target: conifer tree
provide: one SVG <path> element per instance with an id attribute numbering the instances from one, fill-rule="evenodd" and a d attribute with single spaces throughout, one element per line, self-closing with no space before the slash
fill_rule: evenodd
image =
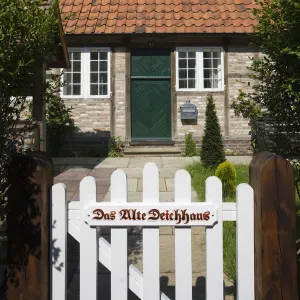
<path id="1" fill-rule="evenodd" d="M 225 161 L 225 156 L 224 145 L 221 133 L 219 121 L 216 112 L 215 104 L 212 95 L 208 93 L 207 100 L 206 110 L 205 117 L 205 124 L 204 133 L 201 146 L 200 157 L 202 164 L 206 167 L 210 167 L 215 168 L 221 163 Z"/>

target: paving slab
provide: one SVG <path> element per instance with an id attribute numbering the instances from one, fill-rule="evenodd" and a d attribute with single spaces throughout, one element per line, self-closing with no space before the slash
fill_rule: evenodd
<path id="1" fill-rule="evenodd" d="M 226 159 L 231 162 L 235 164 L 242 164 L 249 165 L 251 162 L 253 158 L 252 156 L 226 156 Z"/>
<path id="2" fill-rule="evenodd" d="M 127 181 L 127 191 L 130 192 L 136 192 L 138 188 L 138 180 L 140 179 L 136 178 L 128 178 Z M 111 191 L 111 185 L 108 190 Z"/>
<path id="3" fill-rule="evenodd" d="M 92 157 L 71 157 L 70 159 L 63 163 L 66 165 L 96 165 L 101 159 L 102 158 Z"/>
<path id="4" fill-rule="evenodd" d="M 95 167 L 95 169 L 104 168 L 124 168 L 128 167 L 128 166 L 130 159 L 130 158 L 121 157 L 119 158 L 112 158 L 108 157 L 108 158 L 101 159 L 101 160 Z"/>
<path id="5" fill-rule="evenodd" d="M 175 167 L 180 169 L 180 168 L 184 169 L 186 165 L 190 164 L 194 162 L 192 157 L 162 157 L 162 161 L 163 167 Z"/>
<path id="6" fill-rule="evenodd" d="M 131 160 L 130 161 L 128 167 L 131 168 L 143 168 L 146 163 L 150 162 L 154 162 L 158 167 L 162 167 L 162 158 L 160 157 L 133 157 L 129 159 Z"/>
<path id="7" fill-rule="evenodd" d="M 70 157 L 59 157 L 57 158 L 52 158 L 53 163 L 56 165 L 61 164 L 63 164 L 72 158 Z"/>
<path id="8" fill-rule="evenodd" d="M 159 171 L 160 177 L 167 178 L 174 178 L 175 176 L 176 171 L 180 169 L 181 168 L 175 167 L 162 167 L 158 169 L 160 170 Z"/>
<path id="9" fill-rule="evenodd" d="M 166 192 L 167 190 L 165 180 L 165 178 L 160 177 L 159 180 L 159 191 L 162 192 Z M 138 180 L 137 192 L 142 192 L 143 190 L 143 180 L 144 179 L 140 178 Z"/>
<path id="10" fill-rule="evenodd" d="M 142 178 L 143 172 L 143 168 L 139 167 L 135 167 L 137 168 L 117 168 L 124 171 L 128 179 L 129 178 Z"/>

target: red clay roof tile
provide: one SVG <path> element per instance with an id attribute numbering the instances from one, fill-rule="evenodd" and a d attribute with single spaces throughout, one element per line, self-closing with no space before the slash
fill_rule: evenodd
<path id="1" fill-rule="evenodd" d="M 60 0 L 59 5 L 63 22 L 65 33 L 87 34 L 138 33 L 244 33 L 249 33 L 253 32 L 253 27 L 257 22 L 251 11 L 256 5 L 254 0 Z"/>

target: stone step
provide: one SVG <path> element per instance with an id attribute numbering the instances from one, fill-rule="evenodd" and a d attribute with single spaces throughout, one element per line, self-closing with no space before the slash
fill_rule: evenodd
<path id="1" fill-rule="evenodd" d="M 129 146 L 124 149 L 124 156 L 128 157 L 143 156 L 167 156 L 172 157 L 177 156 L 177 157 L 181 156 L 181 149 L 177 147 L 171 146 L 159 146 L 161 147 L 155 146 Z"/>

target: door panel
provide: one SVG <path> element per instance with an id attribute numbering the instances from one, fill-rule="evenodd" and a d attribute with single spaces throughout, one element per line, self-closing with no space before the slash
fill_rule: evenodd
<path id="1" fill-rule="evenodd" d="M 170 51 L 165 49 L 140 49 L 132 51 L 131 70 L 131 116 L 132 140 L 171 140 L 171 110 L 170 73 Z"/>
<path id="2" fill-rule="evenodd" d="M 132 125 L 132 139 L 151 140 L 162 139 L 169 140 L 171 137 L 171 109 L 169 80 L 152 80 L 137 79 L 132 81 L 131 85 L 132 101 L 131 107 Z"/>

